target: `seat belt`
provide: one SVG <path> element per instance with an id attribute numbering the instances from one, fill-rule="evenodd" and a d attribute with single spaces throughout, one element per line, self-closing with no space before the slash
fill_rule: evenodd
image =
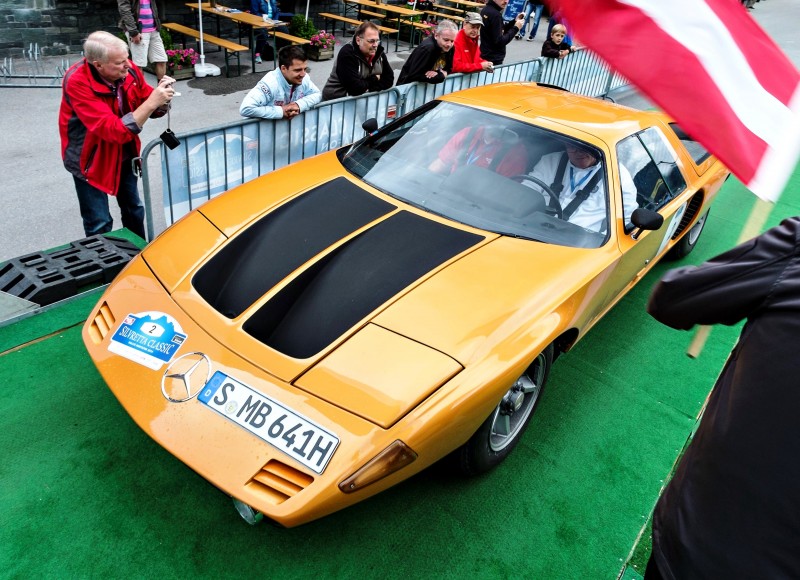
<path id="1" fill-rule="evenodd" d="M 494 172 L 497 172 L 497 168 L 499 164 L 503 161 L 505 157 L 510 150 L 513 145 L 507 142 L 502 145 L 502 146 L 495 154 L 493 159 L 488 168 L 489 169 Z"/>
<path id="2" fill-rule="evenodd" d="M 477 125 L 470 128 L 470 129 L 465 139 L 466 146 L 459 153 L 453 166 L 452 172 L 456 170 L 454 169 L 464 165 L 468 157 L 470 152 L 477 144 L 476 135 L 478 129 Z M 481 137 L 478 134 L 477 137 Z"/>
<path id="3" fill-rule="evenodd" d="M 550 189 L 559 197 L 563 189 L 563 181 L 567 165 L 568 159 L 566 152 L 563 152 L 559 161 L 553 183 L 551 184 Z"/>
<path id="4" fill-rule="evenodd" d="M 594 174 L 586 185 L 580 190 L 576 194 L 572 201 L 563 210 L 563 219 L 568 220 L 571 216 L 588 197 L 593 189 L 595 188 L 602 176 L 602 167 L 598 167 Z"/>

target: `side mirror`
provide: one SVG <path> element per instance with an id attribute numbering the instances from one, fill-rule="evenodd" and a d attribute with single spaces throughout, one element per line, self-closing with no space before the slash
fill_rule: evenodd
<path id="1" fill-rule="evenodd" d="M 647 209 L 641 208 L 637 208 L 633 213 L 631 217 L 631 221 L 635 228 L 631 235 L 632 239 L 636 240 L 643 231 L 648 230 L 657 230 L 661 228 L 664 220 L 662 215 L 657 212 Z"/>
<path id="2" fill-rule="evenodd" d="M 374 134 L 378 131 L 378 122 L 376 118 L 370 118 L 362 123 L 362 127 L 365 132 L 365 136 L 362 138 L 352 143 L 347 150 L 345 157 L 351 154 L 356 146 L 362 144 L 370 143 Z"/>
<path id="3" fill-rule="evenodd" d="M 378 130 L 378 122 L 376 118 L 370 118 L 362 123 L 362 127 L 367 135 L 371 135 Z"/>

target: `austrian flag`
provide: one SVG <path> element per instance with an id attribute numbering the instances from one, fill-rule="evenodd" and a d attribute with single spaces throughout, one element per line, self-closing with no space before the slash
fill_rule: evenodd
<path id="1" fill-rule="evenodd" d="M 776 201 L 794 170 L 800 155 L 800 74 L 780 49 L 750 16 L 738 0 L 552 0 L 552 9 L 560 8 L 579 44 L 584 44 L 625 77 L 725 164 L 747 187 L 762 199 Z"/>

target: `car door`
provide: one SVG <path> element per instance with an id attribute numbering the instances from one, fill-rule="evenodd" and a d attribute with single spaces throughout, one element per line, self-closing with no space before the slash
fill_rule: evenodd
<path id="1" fill-rule="evenodd" d="M 616 146 L 618 169 L 617 179 L 621 182 L 616 195 L 633 194 L 628 189 L 635 187 L 637 207 L 656 211 L 664 217 L 664 223 L 658 230 L 637 232 L 630 223 L 632 215 L 625 215 L 625 204 L 617 199 L 617 206 L 623 210 L 625 229 L 619 232 L 618 241 L 622 255 L 614 273 L 609 296 L 611 300 L 631 287 L 647 272 L 657 258 L 664 253 L 684 214 L 690 196 L 686 194 L 687 182 L 681 171 L 677 155 L 667 139 L 658 127 L 651 127 L 619 141 Z"/>

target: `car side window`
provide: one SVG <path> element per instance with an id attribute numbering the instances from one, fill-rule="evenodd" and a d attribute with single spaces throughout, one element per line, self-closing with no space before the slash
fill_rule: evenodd
<path id="1" fill-rule="evenodd" d="M 687 135 L 680 126 L 675 123 L 670 123 L 670 127 L 686 148 L 696 165 L 700 165 L 709 158 L 711 154 L 706 150 L 704 146 Z"/>
<path id="2" fill-rule="evenodd" d="M 656 211 L 686 188 L 686 182 L 677 166 L 676 155 L 662 134 L 655 128 L 650 128 L 620 141 L 617 145 L 617 155 L 622 174 L 626 170 L 632 177 L 636 189 L 637 207 Z M 630 221 L 631 216 L 625 215 L 626 221 Z"/>
<path id="3" fill-rule="evenodd" d="M 642 142 L 648 150 L 666 183 L 668 189 L 671 194 L 670 199 L 685 190 L 687 186 L 685 180 L 678 167 L 677 160 L 677 156 L 669 142 L 660 130 L 654 127 L 652 127 L 639 134 Z"/>

